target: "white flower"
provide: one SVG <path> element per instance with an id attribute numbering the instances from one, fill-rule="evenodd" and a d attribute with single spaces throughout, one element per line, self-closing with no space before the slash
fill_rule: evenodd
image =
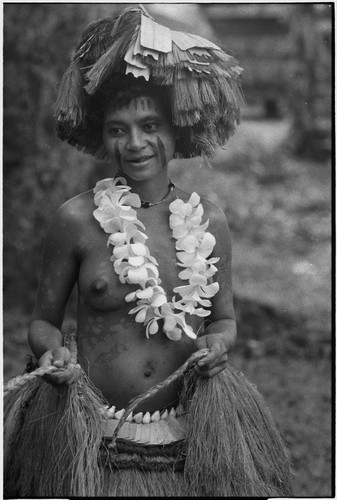
<path id="1" fill-rule="evenodd" d="M 158 262 L 150 253 L 146 245 L 147 235 L 143 232 L 146 228 L 137 218 L 137 213 L 132 207 L 139 208 L 141 204 L 139 196 L 132 193 L 124 178 L 120 177 L 114 179 L 105 179 L 98 182 L 94 190 L 94 201 L 98 208 L 92 213 L 105 232 L 109 233 L 107 244 L 113 247 L 111 260 L 121 283 L 138 284 L 138 289 L 127 294 L 125 298 L 126 302 L 137 301 L 137 305 L 128 312 L 135 315 L 135 321 L 143 324 L 146 328 L 146 336 L 153 335 L 159 331 L 159 320 L 163 321 L 163 331 L 170 340 L 179 340 L 183 332 L 191 338 L 197 338 L 191 326 L 186 323 L 186 314 L 194 314 L 202 317 L 210 314 L 209 310 L 203 309 L 211 306 L 210 298 L 220 289 L 217 283 L 208 284 L 208 280 L 214 275 L 217 269 L 214 265 L 219 258 L 206 258 L 212 253 L 216 239 L 206 231 L 209 222 L 202 224 L 203 209 L 198 194 L 193 192 L 187 203 L 178 198 L 169 205 L 171 213 L 169 223 L 173 236 L 176 240 L 176 254 L 179 261 L 178 265 L 184 268 L 179 274 L 179 279 L 188 280 L 189 284 L 174 288 L 173 292 L 179 294 L 182 299 L 176 300 L 175 295 L 169 303 L 165 291 L 161 286 L 158 269 Z"/>
<path id="2" fill-rule="evenodd" d="M 163 332 L 172 340 L 180 340 L 182 331 L 183 331 L 191 338 L 195 339 L 196 336 L 191 327 L 186 323 L 185 318 L 185 312 L 177 313 L 174 312 L 175 301 L 164 304 L 161 308 L 161 313 L 164 320 Z"/>

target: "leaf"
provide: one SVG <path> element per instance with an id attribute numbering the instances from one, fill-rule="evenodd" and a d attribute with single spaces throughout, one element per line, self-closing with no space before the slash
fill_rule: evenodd
<path id="1" fill-rule="evenodd" d="M 211 49 L 221 51 L 219 47 L 210 41 L 203 38 L 197 35 L 182 32 L 173 30 L 171 32 L 172 40 L 180 49 L 185 51 L 192 48 L 197 47 L 204 49 Z"/>
<path id="2" fill-rule="evenodd" d="M 141 46 L 160 52 L 167 53 L 172 51 L 172 45 L 171 30 L 155 22 L 147 16 L 141 15 L 140 40 Z"/>

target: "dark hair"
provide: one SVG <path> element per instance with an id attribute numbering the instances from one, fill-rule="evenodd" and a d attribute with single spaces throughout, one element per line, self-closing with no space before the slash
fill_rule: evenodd
<path id="1" fill-rule="evenodd" d="M 144 78 L 136 78 L 131 75 L 124 75 L 109 80 L 103 84 L 101 88 L 92 96 L 86 95 L 86 115 L 82 124 L 77 127 L 66 128 L 64 123 L 57 127 L 58 136 L 63 139 L 62 135 L 66 132 L 68 143 L 83 151 L 79 144 L 85 144 L 85 152 L 93 155 L 100 159 L 107 159 L 108 155 L 103 144 L 103 127 L 104 111 L 107 103 L 115 102 L 117 106 L 127 105 L 134 98 L 143 95 L 149 96 L 157 98 L 170 120 L 172 120 L 172 112 L 171 89 L 167 87 L 156 85 L 151 82 L 147 82 Z M 179 127 L 172 123 L 176 131 L 176 151 L 174 157 L 191 157 L 191 147 L 192 127 Z"/>

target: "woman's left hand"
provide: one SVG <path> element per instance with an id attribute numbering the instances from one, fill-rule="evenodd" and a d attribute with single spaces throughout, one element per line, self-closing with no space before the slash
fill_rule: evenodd
<path id="1" fill-rule="evenodd" d="M 222 371 L 227 367 L 228 357 L 228 350 L 226 344 L 226 336 L 224 332 L 219 333 L 212 333 L 201 336 L 196 341 L 198 349 L 208 348 L 210 352 L 198 362 L 195 368 L 198 375 L 205 377 L 212 377 Z"/>

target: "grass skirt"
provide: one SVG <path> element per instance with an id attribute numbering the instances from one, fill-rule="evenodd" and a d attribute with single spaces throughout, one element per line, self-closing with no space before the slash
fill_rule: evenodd
<path id="1" fill-rule="evenodd" d="M 263 398 L 252 384 L 239 372 L 231 367 L 210 379 L 197 378 L 193 369 L 185 378 L 185 387 L 181 395 L 181 401 L 187 412 L 187 434 L 185 446 L 177 453 L 176 461 L 166 467 L 147 467 L 127 464 L 122 467 L 112 461 L 102 461 L 104 419 L 101 411 L 102 401 L 84 373 L 76 383 L 67 388 L 57 389 L 40 379 L 11 392 L 5 399 L 4 414 L 5 433 L 4 448 L 4 485 L 6 498 L 34 497 L 107 496 L 249 496 L 282 497 L 292 496 L 289 457 Z M 182 459 L 185 467 L 175 467 Z M 144 446 L 144 457 L 149 452 Z"/>

